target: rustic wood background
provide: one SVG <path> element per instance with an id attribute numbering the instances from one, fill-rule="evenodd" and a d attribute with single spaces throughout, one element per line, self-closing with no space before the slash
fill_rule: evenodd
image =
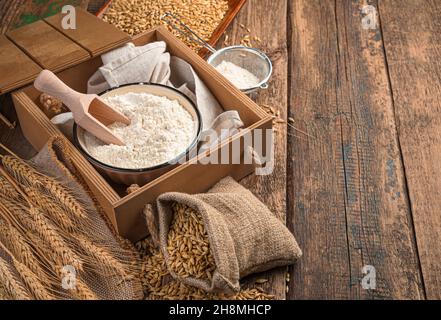
<path id="1" fill-rule="evenodd" d="M 249 28 L 252 35 L 262 38 L 261 48 L 268 53 L 274 64 L 274 72 L 269 89 L 260 93 L 256 102 L 273 106 L 279 110 L 282 118 L 293 117 L 295 128 L 281 124 L 277 126 L 276 165 L 273 175 L 261 177 L 251 176 L 241 182 L 261 198 L 281 219 L 285 220 L 299 242 L 304 254 L 300 262 L 288 270 L 291 279 L 286 290 L 285 268 L 265 274 L 271 279 L 264 287 L 279 298 L 296 299 L 441 299 L 441 135 L 441 91 L 439 77 L 441 70 L 439 45 L 441 38 L 441 2 L 434 0 L 416 0 L 410 1 L 388 0 L 357 1 L 343 0 L 249 0 L 227 32 L 231 43 L 238 43 L 247 32 L 240 24 Z M 0 140 L 24 158 L 35 153 L 22 137 L 19 127 L 12 131 L 0 124 Z M 369 4 L 378 11 L 378 28 L 364 30 L 362 7 Z M 366 264 L 374 266 L 376 271 L 376 290 L 362 289 L 363 268 Z M 3 15 L 0 19 L 1 30 L 6 30 L 19 11 L 19 6 L 11 10 L 0 5 Z M 0 105 L 11 106 L 10 97 L 0 97 Z M 13 108 L 8 107 L 7 116 L 14 118 Z M 89 1 L 90 8 L 98 7 L 95 1 Z M 7 1 L 21 4 L 22 0 Z"/>

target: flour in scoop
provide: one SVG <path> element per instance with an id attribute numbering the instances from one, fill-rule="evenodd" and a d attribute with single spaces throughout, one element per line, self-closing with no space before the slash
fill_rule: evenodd
<path id="1" fill-rule="evenodd" d="M 233 85 L 242 90 L 248 89 L 250 88 L 257 87 L 260 81 L 254 74 L 244 68 L 240 67 L 233 63 L 228 61 L 223 61 L 215 67 L 219 72 L 231 82 L 233 83 Z"/>
<path id="2" fill-rule="evenodd" d="M 105 102 L 131 119 L 131 125 L 116 123 L 109 126 L 112 133 L 125 142 L 124 146 L 106 144 L 89 133 L 85 132 L 84 139 L 86 150 L 93 158 L 103 163 L 120 168 L 140 169 L 155 166 L 173 160 L 187 149 L 195 138 L 196 130 L 195 120 L 192 116 L 178 101 L 169 99 L 165 97 L 144 93 L 136 93 L 132 92 L 112 97 L 103 97 Z"/>

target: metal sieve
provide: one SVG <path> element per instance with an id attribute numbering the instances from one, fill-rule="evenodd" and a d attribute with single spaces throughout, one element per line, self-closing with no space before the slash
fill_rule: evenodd
<path id="1" fill-rule="evenodd" d="M 268 81 L 272 73 L 272 63 L 266 54 L 256 48 L 252 48 L 240 45 L 230 46 L 217 50 L 215 49 L 192 30 L 177 17 L 171 13 L 167 13 L 160 18 L 173 28 L 193 41 L 204 47 L 212 53 L 208 58 L 206 62 L 214 67 L 218 66 L 223 61 L 227 61 L 247 70 L 253 74 L 259 79 L 259 83 L 253 87 L 241 89 L 242 92 L 249 94 L 258 90 L 268 88 Z"/>

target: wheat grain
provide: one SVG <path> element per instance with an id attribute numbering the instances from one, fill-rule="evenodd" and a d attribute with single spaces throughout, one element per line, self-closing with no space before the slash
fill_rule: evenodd
<path id="1" fill-rule="evenodd" d="M 7 221 L 13 221 L 26 230 L 33 230 L 33 221 L 28 212 L 29 208 L 27 207 L 21 202 L 5 197 L 0 194 L 0 212 Z"/>
<path id="2" fill-rule="evenodd" d="M 211 279 L 211 275 L 214 271 L 216 266 L 213 257 L 211 253 L 208 239 L 208 235 L 203 224 L 200 214 L 194 210 L 182 204 L 174 203 L 172 207 L 174 215 L 168 235 L 168 250 L 169 258 L 168 265 L 171 270 L 181 277 L 194 277 L 200 279 Z M 198 252 L 198 256 L 193 254 L 194 250 Z"/>
<path id="3" fill-rule="evenodd" d="M 172 278 L 171 277 L 167 269 L 163 255 L 160 251 L 156 251 L 153 255 L 146 257 L 143 262 L 142 269 L 142 280 L 146 299 L 151 300 L 269 300 L 274 299 L 274 296 L 268 294 L 259 288 L 242 289 L 239 293 L 233 295 L 217 293 L 218 294 L 207 293 L 201 289 L 184 284 L 181 282 Z"/>
<path id="4" fill-rule="evenodd" d="M 153 0 L 149 1 L 141 0 L 114 0 L 111 6 L 102 19 L 114 25 L 120 29 L 132 35 L 138 34 L 156 26 L 164 25 L 189 46 L 195 50 L 201 49 L 199 45 L 191 41 L 185 36 L 168 26 L 160 19 L 166 12 L 170 12 L 180 17 L 181 20 L 207 42 L 221 22 L 229 8 L 228 1 L 224 0 L 185 0 L 181 1 L 169 0 Z"/>

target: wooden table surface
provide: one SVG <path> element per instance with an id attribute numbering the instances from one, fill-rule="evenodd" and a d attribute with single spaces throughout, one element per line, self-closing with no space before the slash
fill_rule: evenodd
<path id="1" fill-rule="evenodd" d="M 441 299 L 441 84 L 440 80 L 441 2 L 434 0 L 414 0 L 410 1 L 388 0 L 357 1 L 341 0 L 249 0 L 227 32 L 231 43 L 237 43 L 249 31 L 263 40 L 259 47 L 266 51 L 275 66 L 269 89 L 260 93 L 256 100 L 260 104 L 270 105 L 279 110 L 282 118 L 294 117 L 294 126 L 277 125 L 276 166 L 273 175 L 247 178 L 241 182 L 261 198 L 292 230 L 304 253 L 302 259 L 289 270 L 291 280 L 286 288 L 284 268 L 267 273 L 271 281 L 264 288 L 280 298 L 301 299 Z M 0 124 L 1 141 L 23 157 L 30 157 L 34 151 L 23 139 L 19 127 L 12 131 Z M 369 30 L 362 8 L 369 3 L 378 13 L 378 25 Z M 376 289 L 363 289 L 364 266 L 373 275 L 371 267 L 375 268 Z M 0 104 L 11 104 L 7 96 Z"/>

